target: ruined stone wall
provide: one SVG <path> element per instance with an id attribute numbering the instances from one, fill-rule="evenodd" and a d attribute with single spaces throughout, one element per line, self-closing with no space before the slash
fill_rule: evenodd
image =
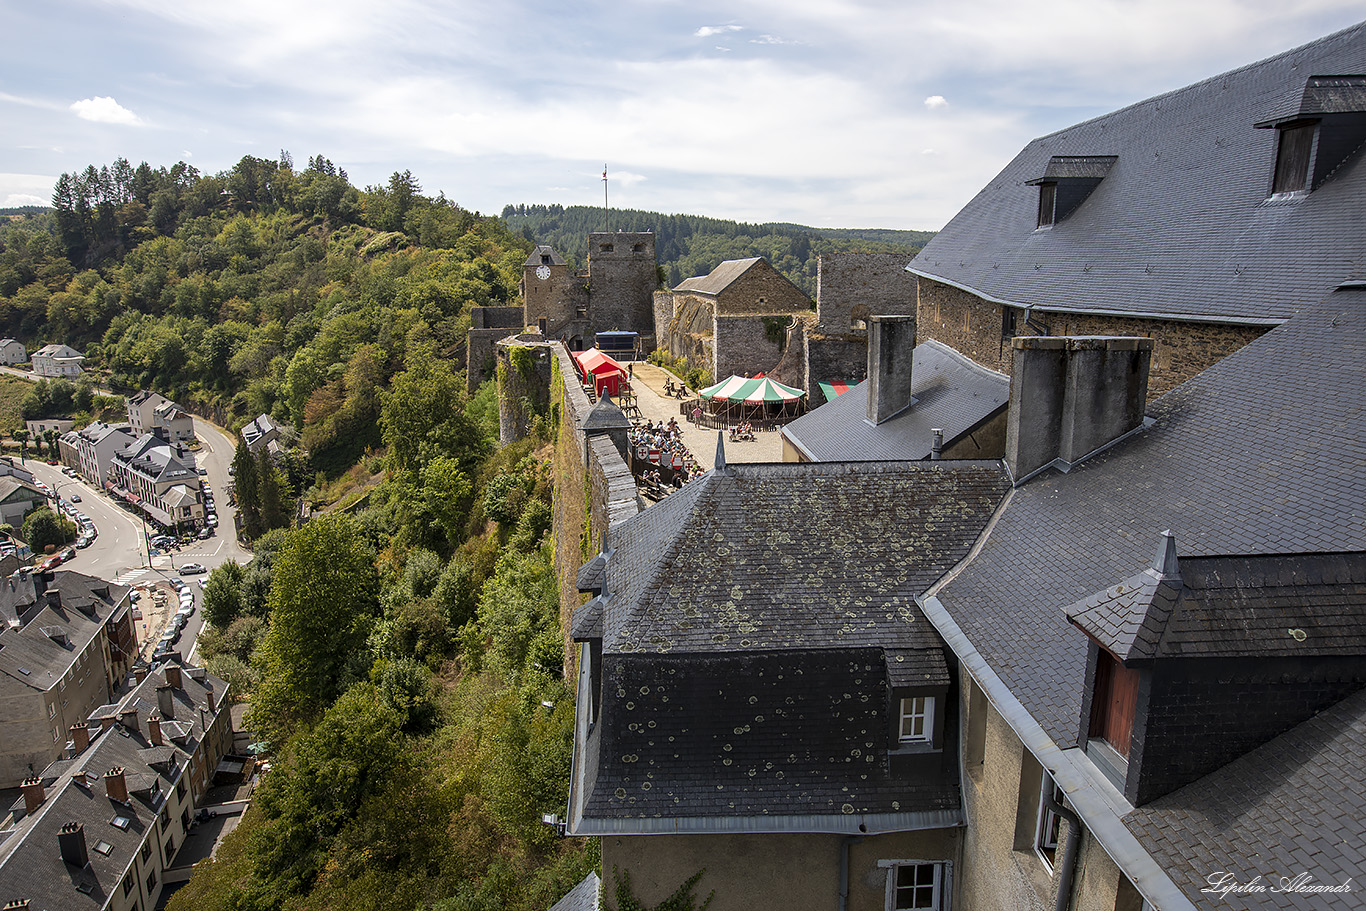
<path id="1" fill-rule="evenodd" d="M 484 381 L 494 376 L 497 362 L 495 347 L 498 341 L 510 334 L 509 330 L 500 328 L 472 328 L 467 335 L 467 353 L 466 376 L 467 392 L 472 395 Z"/>
<path id="2" fill-rule="evenodd" d="M 818 326 L 805 337 L 807 373 L 803 380 L 803 386 L 808 392 L 809 407 L 813 408 L 825 403 L 825 399 L 818 382 L 843 381 L 853 386 L 867 378 L 867 335 L 850 334 L 832 335 L 821 334 L 822 327 Z"/>
<path id="3" fill-rule="evenodd" d="M 670 345 L 670 334 L 674 313 L 675 294 L 671 291 L 663 290 L 653 292 L 652 300 L 654 317 L 655 348 L 668 350 Z"/>
<path id="4" fill-rule="evenodd" d="M 601 548 L 608 527 L 633 516 L 640 508 L 635 484 L 623 457 L 605 434 L 587 440 L 580 428 L 592 405 L 580 386 L 571 359 L 563 344 L 551 344 L 553 362 L 549 387 L 550 414 L 557 428 L 552 474 L 555 487 L 552 518 L 556 574 L 560 591 L 561 628 L 565 637 L 566 680 L 574 679 L 577 653 L 568 638 L 573 611 L 587 599 L 577 591 L 577 570 Z"/>
<path id="5" fill-rule="evenodd" d="M 1095 335 L 1148 337 L 1154 340 L 1148 395 L 1149 400 L 1158 397 L 1262 335 L 1268 328 L 1168 320 L 1040 313 L 1035 319 L 1047 326 L 1050 335 Z M 917 320 L 920 339 L 933 338 L 992 369 L 1008 374 L 1012 371 L 1012 351 L 1008 337 L 1004 339 L 1002 306 L 942 283 L 921 279 Z M 1015 334 L 1026 335 L 1036 334 L 1023 325 L 1023 311 L 1018 311 L 1020 323 Z"/>
<path id="6" fill-rule="evenodd" d="M 713 317 L 715 346 L 715 365 L 712 371 L 715 380 L 719 381 L 734 374 L 741 376 L 770 371 L 778 364 L 785 346 L 790 314 L 742 316 L 724 315 L 719 314 Z"/>
<path id="7" fill-rule="evenodd" d="M 471 329 L 503 329 L 513 331 L 521 330 L 524 326 L 525 307 L 521 306 L 496 306 L 492 307 L 471 307 Z"/>
<path id="8" fill-rule="evenodd" d="M 915 315 L 917 302 L 917 281 L 915 276 L 904 269 L 910 259 L 903 254 L 867 253 L 821 254 L 818 261 L 817 304 L 818 321 L 831 333 L 842 333 L 850 330 L 855 320 L 863 320 L 869 315 Z"/>
<path id="9" fill-rule="evenodd" d="M 802 389 L 808 389 L 807 350 L 806 340 L 816 320 L 815 314 L 808 312 L 803 314 L 795 314 L 793 322 L 787 333 L 786 344 L 778 363 L 767 373 L 780 383 Z"/>
<path id="10" fill-rule="evenodd" d="M 506 445 L 528 435 L 532 421 L 537 413 L 545 413 L 548 407 L 552 364 L 551 347 L 538 335 L 521 335 L 504 338 L 495 345 L 500 427 L 500 445 Z"/>
<path id="11" fill-rule="evenodd" d="M 810 310 L 811 302 L 804 293 L 764 260 L 760 260 L 718 294 L 716 298 L 716 309 L 719 314 L 730 315 L 769 314 L 802 312 Z"/>
<path id="12" fill-rule="evenodd" d="M 685 294 L 674 294 L 673 316 L 670 321 L 667 350 L 672 357 L 679 358 L 686 357 L 692 366 L 701 366 L 713 372 L 715 367 L 714 342 L 714 305 L 710 298 L 699 295 Z"/>
<path id="13" fill-rule="evenodd" d="M 618 330 L 635 331 L 644 336 L 654 334 L 654 313 L 653 294 L 659 284 L 653 233 L 621 233 L 594 233 L 589 235 L 589 300 L 590 318 L 594 332 Z"/>

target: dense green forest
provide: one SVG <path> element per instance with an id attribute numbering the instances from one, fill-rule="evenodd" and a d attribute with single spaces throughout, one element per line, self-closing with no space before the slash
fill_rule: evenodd
<path id="1" fill-rule="evenodd" d="M 151 387 L 233 429 L 262 411 L 294 423 L 311 468 L 262 472 L 261 519 L 250 564 L 218 567 L 206 582 L 200 653 L 212 671 L 230 681 L 232 698 L 249 702 L 248 729 L 273 747 L 275 763 L 238 828 L 170 901 L 173 909 L 546 909 L 596 865 L 595 844 L 559 838 L 540 814 L 564 809 L 571 749 L 574 696 L 564 681 L 557 587 L 551 561 L 548 433 L 499 449 L 493 386 L 467 396 L 462 369 L 470 306 L 513 300 L 529 244 L 498 221 L 424 195 L 410 173 L 397 173 L 383 186 L 358 189 L 322 155 L 298 171 L 283 154 L 277 162 L 246 157 L 228 172 L 207 176 L 182 163 L 168 169 L 118 162 L 60 178 L 52 210 L 13 212 L 0 223 L 0 332 L 35 346 L 62 341 L 83 350 L 95 379 L 120 391 Z M 97 408 L 101 399 L 84 383 L 34 387 L 5 408 Z M 265 531 L 283 496 L 305 494 L 320 510 L 303 526 Z M 265 488 L 285 477 L 296 489 L 269 495 Z"/>
<path id="2" fill-rule="evenodd" d="M 933 232 L 874 229 L 823 229 L 776 223 L 756 225 L 690 215 L 673 215 L 637 210 L 604 210 L 590 206 L 507 205 L 501 213 L 504 223 L 529 241 L 552 246 L 578 268 L 586 267 L 587 233 L 605 230 L 634 232 L 653 231 L 656 236 L 656 255 L 668 287 L 674 287 L 688 277 L 707 274 L 722 261 L 761 256 L 814 299 L 819 254 L 841 252 L 882 252 L 906 254 L 908 260 L 933 236 Z"/>

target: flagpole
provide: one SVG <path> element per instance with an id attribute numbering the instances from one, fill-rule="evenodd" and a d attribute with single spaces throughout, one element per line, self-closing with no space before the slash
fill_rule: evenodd
<path id="1" fill-rule="evenodd" d="M 605 162 L 602 179 L 604 184 L 604 232 L 610 232 L 610 221 L 608 201 L 608 178 L 607 165 Z"/>

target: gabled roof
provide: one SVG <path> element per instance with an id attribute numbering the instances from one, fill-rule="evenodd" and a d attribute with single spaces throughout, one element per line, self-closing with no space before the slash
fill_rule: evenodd
<path id="1" fill-rule="evenodd" d="M 546 264 L 542 257 L 549 257 L 549 265 L 566 265 L 566 261 L 549 245 L 537 245 L 523 266 L 533 266 L 542 264 Z"/>
<path id="2" fill-rule="evenodd" d="M 71 358 L 84 358 L 84 355 L 67 345 L 56 343 L 43 346 L 31 356 L 36 357 Z"/>
<path id="3" fill-rule="evenodd" d="M 723 261 L 706 276 L 697 276 L 686 279 L 675 288 L 675 292 L 690 292 L 714 295 L 721 293 L 757 263 L 763 260 L 759 257 L 743 259 Z"/>
<path id="4" fill-rule="evenodd" d="M 1366 197 L 1366 166 L 1359 151 L 1313 192 L 1268 200 L 1277 147 L 1276 130 L 1256 129 L 1258 122 L 1301 108 L 1310 76 L 1366 73 L 1366 27 L 1364 23 L 1288 52 L 1032 141 L 918 254 L 909 268 L 919 275 L 958 286 L 990 300 L 1047 311 L 1145 316 L 1264 325 L 1274 324 L 1321 299 L 1356 268 L 1366 254 L 1362 199 Z M 1052 227 L 1037 229 L 1039 190 L 1031 185 L 1057 156 L 1117 156 L 1117 160 L 1084 203 Z"/>
<path id="5" fill-rule="evenodd" d="M 939 342 L 928 340 L 915 347 L 912 371 L 912 393 L 917 401 L 912 407 L 877 425 L 867 421 L 867 381 L 783 427 L 782 434 L 811 461 L 866 461 L 895 459 L 918 460 L 930 457 L 935 427 L 943 430 L 946 445 L 1005 409 L 1009 396 L 1009 378 L 977 364 Z"/>
<path id="6" fill-rule="evenodd" d="M 965 556 L 1010 485 L 1000 462 L 929 462 L 739 464 L 705 474 L 661 502 L 612 529 L 609 540 L 615 550 L 606 567 L 604 651 L 717 653 L 812 647 L 867 646 L 938 648 L 939 643 L 913 599 Z"/>

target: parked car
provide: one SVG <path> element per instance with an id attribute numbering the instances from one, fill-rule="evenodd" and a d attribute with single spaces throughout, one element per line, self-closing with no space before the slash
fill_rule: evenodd
<path id="1" fill-rule="evenodd" d="M 201 529 L 197 535 L 198 540 L 206 540 L 214 535 L 214 528 L 206 526 L 205 528 Z"/>
<path id="2" fill-rule="evenodd" d="M 184 574 L 198 574 L 207 572 L 207 568 L 201 564 L 195 563 L 186 563 L 180 567 L 180 571 Z"/>
<path id="3" fill-rule="evenodd" d="M 210 527 L 216 527 L 218 524 L 218 520 L 217 515 L 210 513 L 206 518 L 206 524 Z"/>
<path id="4" fill-rule="evenodd" d="M 73 493 L 70 498 L 71 502 L 78 503 L 82 501 L 82 497 L 78 494 Z"/>

